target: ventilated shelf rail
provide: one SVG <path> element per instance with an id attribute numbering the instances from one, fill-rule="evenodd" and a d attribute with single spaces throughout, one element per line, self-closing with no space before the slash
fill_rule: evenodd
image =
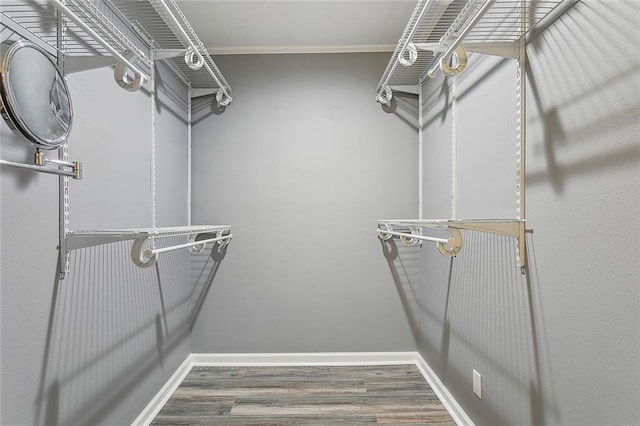
<path id="1" fill-rule="evenodd" d="M 34 42 L 54 56 L 61 57 L 65 74 L 96 68 L 115 65 L 114 76 L 117 83 L 126 90 L 135 91 L 150 79 L 154 60 L 164 60 L 181 79 L 195 88 L 214 93 L 219 104 L 226 107 L 231 101 L 231 88 L 205 47 L 174 0 L 142 0 L 138 1 L 82 0 L 1 0 L 0 5 L 1 41 L 22 39 Z"/>
<path id="2" fill-rule="evenodd" d="M 376 100 L 383 104 L 389 104 L 394 90 L 417 93 L 419 87 L 429 78 L 433 78 L 440 70 L 447 75 L 454 76 L 463 71 L 466 66 L 467 52 L 474 52 L 516 58 L 519 50 L 519 41 L 537 27 L 543 27 L 553 20 L 565 9 L 573 4 L 574 0 L 421 0 L 417 4 L 382 76 L 376 90 Z"/>
<path id="3" fill-rule="evenodd" d="M 224 225 L 200 225 L 194 226 L 164 227 L 133 229 L 117 229 L 86 231 L 73 231 L 67 234 L 65 247 L 67 251 L 123 241 L 133 240 L 131 251 L 131 259 L 138 267 L 149 267 L 154 265 L 157 261 L 159 254 L 186 248 L 193 254 L 201 253 L 205 248 L 207 244 L 216 243 L 221 247 L 227 245 L 233 237 L 230 226 Z M 158 248 L 154 245 L 158 240 L 173 237 L 187 237 L 185 242 Z"/>
<path id="4" fill-rule="evenodd" d="M 456 256 L 462 249 L 464 244 L 461 230 L 470 230 L 506 236 L 517 238 L 518 256 L 518 266 L 522 268 L 526 265 L 525 224 L 523 220 L 480 219 L 464 220 L 440 219 L 432 219 L 430 220 L 379 220 L 377 232 L 379 237 L 386 242 L 396 235 L 405 246 L 413 246 L 422 241 L 435 242 L 440 253 L 446 256 Z M 448 238 L 424 235 L 435 230 L 445 231 L 449 234 Z"/>

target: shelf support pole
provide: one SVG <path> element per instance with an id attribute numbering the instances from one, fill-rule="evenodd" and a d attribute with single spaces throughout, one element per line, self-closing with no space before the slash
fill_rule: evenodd
<path id="1" fill-rule="evenodd" d="M 517 101 L 518 105 L 518 131 L 517 186 L 517 200 L 518 202 L 516 214 L 517 219 L 521 220 L 522 228 L 518 238 L 518 264 L 521 268 L 521 272 L 525 274 L 525 268 L 527 259 L 526 246 L 526 242 L 524 231 L 526 220 L 526 120 L 526 96 L 527 74 L 526 70 L 527 64 L 526 41 L 526 37 L 521 37 L 519 41 L 518 73 L 517 77 L 518 91 Z M 526 33 L 527 12 L 525 0 L 521 0 L 520 21 L 522 34 Z"/>

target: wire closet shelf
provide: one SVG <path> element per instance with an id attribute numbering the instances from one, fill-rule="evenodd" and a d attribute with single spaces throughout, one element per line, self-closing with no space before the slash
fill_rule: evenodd
<path id="1" fill-rule="evenodd" d="M 492 52 L 498 51 L 502 56 L 513 56 L 516 42 L 530 33 L 535 28 L 554 16 L 554 11 L 564 0 L 419 0 L 400 38 L 376 89 L 376 101 L 385 104 L 389 103 L 393 90 L 406 86 L 418 86 L 434 76 L 441 70 L 448 75 L 455 75 L 463 70 L 466 64 L 465 51 Z M 457 64 L 450 64 L 453 56 Z"/>
<path id="2" fill-rule="evenodd" d="M 216 101 L 223 107 L 232 101 L 231 88 L 203 44 L 174 0 L 0 0 L 0 42 L 9 44 L 23 39 L 33 43 L 57 59 L 58 65 L 66 74 L 115 65 L 114 76 L 117 83 L 127 91 L 136 91 L 152 78 L 154 61 L 161 60 L 186 84 L 193 89 L 202 89 L 216 95 Z M 65 219 L 60 221 L 61 278 L 68 269 L 68 255 L 70 251 L 103 244 L 132 240 L 131 259 L 139 267 L 149 267 L 156 264 L 159 254 L 186 248 L 193 254 L 204 250 L 207 244 L 216 244 L 220 247 L 226 246 L 233 237 L 230 225 L 207 225 L 126 229 L 86 230 L 68 231 L 68 194 L 66 189 L 61 189 L 61 202 L 64 206 Z M 0 160 L 0 164 L 81 179 L 81 163 L 44 159 L 41 165 L 31 165 Z M 175 243 L 182 236 L 182 241 Z"/>
<path id="3" fill-rule="evenodd" d="M 414 219 L 378 220 L 377 235 L 385 242 L 396 236 L 406 246 L 414 246 L 424 241 L 436 243 L 438 251 L 444 256 L 455 256 L 462 250 L 464 241 L 461 230 L 470 230 L 506 236 L 516 238 L 518 249 L 518 266 L 525 267 L 525 235 L 527 231 L 524 220 L 510 219 L 470 219 L 466 220 L 446 219 L 431 219 L 425 220 Z"/>
<path id="4" fill-rule="evenodd" d="M 131 258 L 134 264 L 143 268 L 153 266 L 157 262 L 159 254 L 186 248 L 193 254 L 202 253 L 208 244 L 214 243 L 221 247 L 227 246 L 233 237 L 230 225 L 196 225 L 192 226 L 164 227 L 129 229 L 90 230 L 74 231 L 67 234 L 66 241 L 66 250 L 70 251 L 94 246 L 122 241 L 133 240 L 131 251 Z M 185 242 L 157 247 L 155 243 L 161 240 L 176 237 L 186 237 Z"/>
<path id="5" fill-rule="evenodd" d="M 525 46 L 532 36 L 541 31 L 574 4 L 577 0 L 419 0 L 406 26 L 377 87 L 376 99 L 380 104 L 390 105 L 394 90 L 420 94 L 423 83 L 441 71 L 445 76 L 454 77 L 463 71 L 467 64 L 467 52 L 493 55 L 514 59 L 518 62 L 517 70 L 517 126 L 514 138 L 517 153 L 516 166 L 516 216 L 512 219 L 457 219 L 455 211 L 455 190 L 452 195 L 454 200 L 451 219 L 426 219 L 378 220 L 377 235 L 385 242 L 397 236 L 404 245 L 412 246 L 425 241 L 436 243 L 438 250 L 445 256 L 456 256 L 463 249 L 463 236 L 461 230 L 477 231 L 517 238 L 517 265 L 524 269 L 526 263 L 525 213 L 526 85 L 524 77 L 526 73 L 526 59 Z M 456 168 L 454 160 L 451 168 L 455 179 Z M 422 115 L 422 105 L 418 114 Z"/>
<path id="6" fill-rule="evenodd" d="M 138 90 L 144 82 L 149 80 L 154 60 L 163 60 L 185 83 L 189 83 L 192 88 L 207 89 L 214 93 L 219 104 L 226 107 L 231 101 L 231 87 L 184 15 L 175 0 L 142 0 L 136 1 L 110 0 L 34 0 L 27 2 L 20 0 L 1 0 L 0 5 L 0 18 L 2 41 L 20 38 L 27 39 L 39 45 L 53 55 L 63 57 L 64 73 L 75 72 L 116 63 L 116 81 L 126 90 Z"/>

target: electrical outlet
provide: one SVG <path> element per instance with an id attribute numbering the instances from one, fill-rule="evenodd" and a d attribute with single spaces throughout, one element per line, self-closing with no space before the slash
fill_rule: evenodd
<path id="1" fill-rule="evenodd" d="M 473 370 L 473 391 L 479 399 L 482 399 L 482 377 L 480 373 L 474 369 Z"/>

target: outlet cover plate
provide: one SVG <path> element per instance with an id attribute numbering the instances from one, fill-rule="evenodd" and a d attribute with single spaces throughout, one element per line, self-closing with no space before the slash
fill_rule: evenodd
<path id="1" fill-rule="evenodd" d="M 480 373 L 474 369 L 473 370 L 473 391 L 479 399 L 482 399 L 482 378 Z"/>

